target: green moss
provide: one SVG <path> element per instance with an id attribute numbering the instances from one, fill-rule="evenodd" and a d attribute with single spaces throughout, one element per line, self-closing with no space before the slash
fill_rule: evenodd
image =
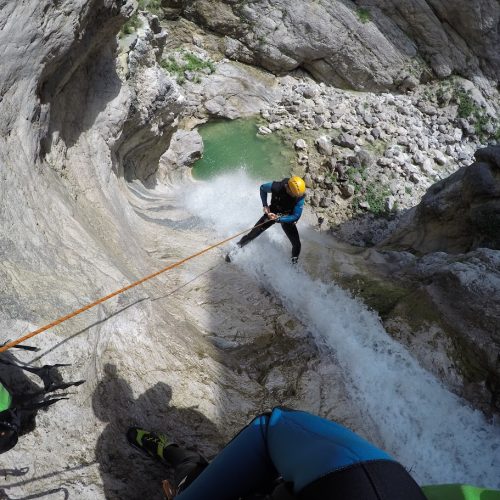
<path id="1" fill-rule="evenodd" d="M 384 141 L 380 139 L 376 139 L 378 140 L 373 141 L 373 143 L 367 145 L 367 149 L 373 151 L 376 155 L 377 156 L 383 156 L 387 148 L 387 142 Z"/>
<path id="2" fill-rule="evenodd" d="M 467 118 L 473 114 L 476 109 L 476 105 L 471 96 L 470 93 L 462 89 L 458 89 L 456 92 L 456 97 L 458 104 L 458 108 L 457 112 L 459 117 L 463 118 Z"/>
<path id="3" fill-rule="evenodd" d="M 481 383 L 488 377 L 488 362 L 480 348 L 464 338 L 462 334 L 450 325 L 440 311 L 438 306 L 424 289 L 417 289 L 407 294 L 401 293 L 394 308 L 389 313 L 389 317 L 397 322 L 404 322 L 412 332 L 417 332 L 423 329 L 427 332 L 433 324 L 452 342 L 450 348 L 447 352 L 448 357 L 453 361 L 457 370 L 468 382 Z M 397 334 L 398 327 L 386 330 L 392 334 Z M 429 341 L 429 346 L 437 345 L 436 340 Z"/>
<path id="4" fill-rule="evenodd" d="M 457 101 L 458 105 L 457 113 L 460 118 L 473 119 L 475 133 L 481 141 L 485 142 L 489 139 L 492 139 L 496 141 L 500 140 L 500 128 L 497 127 L 493 133 L 490 132 L 491 128 L 492 118 L 487 114 L 485 110 L 474 101 L 470 93 L 461 88 L 455 87 L 455 100 Z"/>
<path id="5" fill-rule="evenodd" d="M 373 214 L 378 215 L 382 214 L 386 212 L 386 206 L 385 202 L 390 193 L 390 189 L 374 184 L 369 184 L 366 189 L 365 199 L 370 204 L 370 210 Z"/>
<path id="6" fill-rule="evenodd" d="M 490 118 L 486 115 L 481 113 L 476 113 L 475 118 L 476 116 L 476 120 L 474 124 L 474 128 L 476 133 L 481 139 L 486 137 L 488 134 L 487 130 L 487 126 L 490 122 Z"/>
<path id="7" fill-rule="evenodd" d="M 400 317 L 404 319 L 412 331 L 418 331 L 424 326 L 430 324 L 434 324 L 444 331 L 449 331 L 449 326 L 445 324 L 439 311 L 425 291 L 420 289 L 414 291 L 406 294 L 403 301 L 400 301 L 395 309 L 393 317 Z"/>
<path id="8" fill-rule="evenodd" d="M 409 291 L 397 285 L 374 278 L 369 278 L 365 275 L 357 275 L 347 278 L 339 278 L 341 285 L 347 288 L 356 295 L 362 298 L 365 303 L 371 308 L 379 313 L 383 319 L 387 316 L 401 299 L 408 295 Z"/>
<path id="9" fill-rule="evenodd" d="M 179 75 L 181 75 L 183 71 L 182 66 L 179 64 L 174 56 L 169 56 L 168 58 L 161 61 L 161 65 L 163 69 L 172 74 Z"/>
<path id="10" fill-rule="evenodd" d="M 362 23 L 366 23 L 370 21 L 371 19 L 371 15 L 368 9 L 360 7 L 356 11 L 358 18 Z"/>
<path id="11" fill-rule="evenodd" d="M 194 54 L 189 52 L 184 52 L 184 58 L 186 62 L 185 70 L 190 71 L 200 71 L 206 68 L 208 68 L 212 74 L 215 70 L 214 63 L 210 60 L 204 60 L 200 58 Z"/>
<path id="12" fill-rule="evenodd" d="M 214 61 L 202 59 L 195 54 L 181 49 L 177 54 L 168 56 L 168 58 L 162 60 L 161 65 L 164 70 L 177 77 L 177 81 L 180 85 L 186 81 L 184 74 L 188 71 L 195 73 L 193 80 L 196 83 L 201 83 L 201 78 L 199 73 L 208 68 L 211 73 L 215 72 L 215 66 L 213 62 Z"/>
<path id="13" fill-rule="evenodd" d="M 467 341 L 458 335 L 452 337 L 454 349 L 454 353 L 449 353 L 452 358 L 455 362 L 459 371 L 468 382 L 483 382 L 488 376 L 487 361 L 478 351 L 477 347 Z"/>
<path id="14" fill-rule="evenodd" d="M 137 13 L 136 13 L 132 15 L 122 27 L 120 33 L 120 37 L 124 37 L 125 36 L 134 33 L 138 28 L 142 26 L 142 24 L 139 18 Z"/>
<path id="15" fill-rule="evenodd" d="M 161 14 L 162 10 L 161 5 L 162 1 L 160 0 L 138 0 L 138 9 L 141 10 L 145 10 L 150 12 L 153 14 L 157 15 Z"/>
<path id="16" fill-rule="evenodd" d="M 354 167 L 349 167 L 346 172 L 348 178 L 350 183 L 354 186 L 355 190 L 355 194 L 360 192 L 363 185 L 363 180 L 366 181 L 367 175 L 365 168 L 358 169 Z M 359 178 L 361 176 L 362 182 L 359 182 Z"/>

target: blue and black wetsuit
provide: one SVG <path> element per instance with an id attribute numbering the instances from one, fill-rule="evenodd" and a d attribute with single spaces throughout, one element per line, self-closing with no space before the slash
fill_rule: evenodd
<path id="1" fill-rule="evenodd" d="M 271 413 L 258 416 L 233 439 L 209 465 L 201 468 L 198 461 L 195 474 L 189 474 L 175 500 L 232 500 L 256 498 L 285 498 L 307 500 L 426 500 L 422 491 L 403 466 L 386 453 L 343 426 L 305 412 L 276 408 Z M 268 496 L 253 496 L 259 492 L 266 492 L 281 477 L 282 484 Z M 169 447 L 163 452 L 168 454 Z"/>
<path id="2" fill-rule="evenodd" d="M 278 220 L 269 220 L 266 214 L 259 219 L 252 230 L 238 242 L 239 247 L 243 247 L 277 222 L 281 223 L 281 227 L 289 239 L 292 245 L 292 257 L 296 258 L 300 255 L 301 245 L 299 234 L 295 224 L 301 216 L 305 200 L 304 196 L 297 198 L 288 194 L 286 187 L 289 179 L 286 178 L 281 181 L 276 181 L 263 184 L 260 187 L 260 194 L 263 207 L 268 207 L 267 196 L 271 192 L 271 203 L 269 206 L 270 212 L 281 215 Z"/>

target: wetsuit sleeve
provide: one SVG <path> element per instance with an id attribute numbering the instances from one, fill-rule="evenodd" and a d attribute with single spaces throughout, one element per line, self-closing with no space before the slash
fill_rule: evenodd
<path id="1" fill-rule="evenodd" d="M 260 194 L 263 206 L 264 207 L 268 206 L 267 199 L 267 194 L 272 192 L 272 187 L 273 183 L 269 181 L 269 183 L 262 184 L 260 187 Z"/>
<path id="2" fill-rule="evenodd" d="M 280 217 L 278 222 L 285 223 L 292 223 L 298 221 L 301 216 L 305 200 L 303 196 L 296 204 L 292 213 L 292 214 Z"/>

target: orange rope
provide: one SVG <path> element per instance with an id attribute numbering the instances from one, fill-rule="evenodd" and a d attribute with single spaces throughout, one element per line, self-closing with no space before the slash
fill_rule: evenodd
<path id="1" fill-rule="evenodd" d="M 206 248 L 205 249 L 166 267 L 145 277 L 126 286 L 107 295 L 72 312 L 59 318 L 52 322 L 38 329 L 23 336 L 0 347 L 0 353 L 5 351 L 39 334 L 64 322 L 122 293 L 147 281 L 165 272 L 181 265 L 186 262 L 207 252 L 212 249 L 218 247 L 254 228 L 249 228 Z M 258 227 L 269 222 L 267 221 L 253 227 Z"/>

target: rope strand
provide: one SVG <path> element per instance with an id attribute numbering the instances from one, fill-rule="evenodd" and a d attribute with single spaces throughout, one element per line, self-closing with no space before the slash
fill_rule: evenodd
<path id="1" fill-rule="evenodd" d="M 62 323 L 96 306 L 145 282 L 167 271 L 177 267 L 192 259 L 197 257 L 207 252 L 212 249 L 222 245 L 254 228 L 267 223 L 268 221 L 262 223 L 240 232 L 206 248 L 201 251 L 194 254 L 149 275 L 107 295 L 51 322 L 42 327 L 23 336 L 0 347 L 0 353 L 4 352 L 33 337 Z"/>

